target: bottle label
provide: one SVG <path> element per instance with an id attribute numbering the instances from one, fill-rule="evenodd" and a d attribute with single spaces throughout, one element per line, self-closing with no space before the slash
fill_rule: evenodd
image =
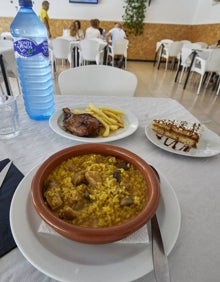
<path id="1" fill-rule="evenodd" d="M 44 40 L 42 43 L 38 44 L 31 40 L 27 39 L 20 39 L 14 42 L 14 51 L 18 53 L 21 57 L 31 57 L 36 55 L 41 54 L 45 57 L 49 58 L 48 44 L 47 40 Z"/>

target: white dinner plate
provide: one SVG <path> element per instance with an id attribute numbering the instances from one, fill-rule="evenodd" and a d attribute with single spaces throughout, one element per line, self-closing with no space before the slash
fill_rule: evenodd
<path id="1" fill-rule="evenodd" d="M 201 136 L 197 148 L 192 148 L 188 151 L 184 151 L 184 147 L 182 143 L 177 143 L 174 149 L 172 145 L 173 143 L 173 139 L 163 136 L 159 139 L 157 133 L 151 129 L 151 125 L 147 125 L 145 129 L 145 133 L 148 139 L 154 144 L 160 148 L 169 152 L 176 154 L 192 157 L 210 157 L 216 155 L 220 153 L 220 137 L 212 131 L 210 130 L 206 127 L 204 127 L 204 131 Z"/>
<path id="2" fill-rule="evenodd" d="M 10 222 L 13 236 L 18 247 L 28 261 L 41 272 L 52 278 L 63 281 L 92 282 L 110 282 L 114 281 L 121 282 L 127 282 L 137 279 L 150 272 L 153 268 L 151 250 L 151 244 L 119 244 L 91 245 L 78 243 L 65 238 L 61 236 L 54 236 L 50 234 L 43 234 L 38 231 L 41 223 L 41 219 L 35 211 L 31 200 L 30 191 L 31 181 L 37 169 L 36 167 L 23 179 L 16 190 L 12 200 L 10 212 Z M 161 198 L 157 213 L 158 218 L 164 242 L 166 253 L 169 254 L 175 245 L 180 230 L 181 218 L 180 206 L 174 190 L 164 177 L 161 175 Z"/>
<path id="3" fill-rule="evenodd" d="M 99 143 L 110 142 L 124 138 L 131 135 L 132 134 L 137 130 L 139 123 L 137 117 L 131 112 L 125 110 L 121 110 L 125 113 L 123 117 L 124 122 L 125 126 L 124 128 L 121 128 L 116 131 L 111 133 L 108 137 L 97 137 L 93 138 L 89 137 L 79 137 L 72 134 L 66 131 L 63 127 L 63 117 L 64 117 L 62 109 L 59 109 L 53 114 L 49 120 L 49 124 L 52 130 L 56 132 L 58 134 L 69 139 L 81 142 L 92 143 Z M 84 109 L 88 106 L 86 105 L 76 105 L 73 107 L 68 107 L 71 109 Z M 112 108 L 119 109 L 117 106 L 107 105 Z"/>

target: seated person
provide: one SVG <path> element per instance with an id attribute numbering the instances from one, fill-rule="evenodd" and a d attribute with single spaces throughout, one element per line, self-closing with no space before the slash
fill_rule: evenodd
<path id="1" fill-rule="evenodd" d="M 98 28 L 98 24 L 96 19 L 91 19 L 90 22 L 90 27 L 87 28 L 85 34 L 85 38 L 88 39 L 93 39 L 97 38 L 100 39 L 100 32 Z"/>
<path id="2" fill-rule="evenodd" d="M 120 23 L 116 23 L 114 27 L 106 34 L 106 38 L 107 42 L 113 46 L 114 46 L 115 41 L 119 39 L 126 39 L 126 34 L 124 30 L 122 29 L 122 25 Z M 124 56 L 122 56 L 118 55 L 117 57 L 115 56 L 116 61 L 116 65 L 120 68 L 122 68 L 124 65 Z M 111 57 L 109 56 L 108 60 L 108 64 L 111 65 Z"/>
<path id="3" fill-rule="evenodd" d="M 81 28 L 81 24 L 79 20 L 76 20 L 71 24 L 70 29 L 70 35 L 76 38 L 76 40 L 80 40 L 84 39 L 84 33 L 82 29 Z"/>
<path id="4" fill-rule="evenodd" d="M 113 46 L 115 41 L 118 39 L 122 39 L 126 38 L 126 34 L 124 30 L 122 29 L 122 25 L 120 23 L 116 23 L 114 27 L 115 28 L 113 28 L 106 34 L 106 38 L 108 43 L 111 41 L 112 46 Z"/>
<path id="5" fill-rule="evenodd" d="M 216 44 L 216 48 L 220 48 L 220 40 L 218 40 Z"/>
<path id="6" fill-rule="evenodd" d="M 97 22 L 97 26 L 100 32 L 100 35 L 101 39 L 105 40 L 105 28 L 104 30 L 101 26 L 100 28 L 100 20 L 99 19 L 95 19 Z"/>

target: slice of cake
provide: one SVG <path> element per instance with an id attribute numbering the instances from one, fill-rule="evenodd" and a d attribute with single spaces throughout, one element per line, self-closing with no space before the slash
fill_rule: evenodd
<path id="1" fill-rule="evenodd" d="M 155 132 L 163 136 L 169 137 L 170 138 L 178 142 L 180 142 L 190 147 L 192 147 L 196 148 L 200 138 L 202 130 L 202 125 L 199 123 L 195 123 L 187 121 L 168 120 L 166 119 L 154 119 L 152 122 L 151 127 Z"/>

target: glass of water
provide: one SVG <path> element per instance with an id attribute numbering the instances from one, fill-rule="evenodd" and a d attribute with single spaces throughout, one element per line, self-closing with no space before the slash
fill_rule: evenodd
<path id="1" fill-rule="evenodd" d="M 18 135 L 19 133 L 19 121 L 17 103 L 16 98 L 13 96 L 6 96 L 0 95 L 0 139 L 9 139 L 14 137 Z"/>

